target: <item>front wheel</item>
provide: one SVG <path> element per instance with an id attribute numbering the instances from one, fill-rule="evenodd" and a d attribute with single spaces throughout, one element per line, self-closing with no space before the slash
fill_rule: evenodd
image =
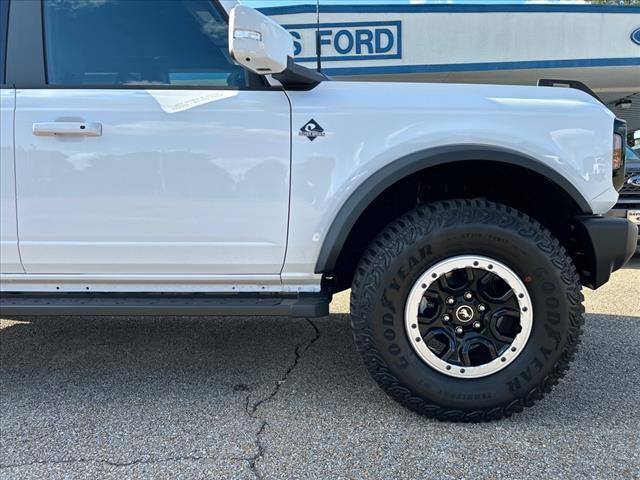
<path id="1" fill-rule="evenodd" d="M 452 200 L 420 206 L 391 223 L 371 244 L 360 261 L 353 282 L 351 298 L 352 327 L 357 346 L 371 375 L 393 398 L 418 413 L 444 420 L 479 421 L 501 418 L 530 406 L 552 388 L 568 367 L 579 342 L 584 314 L 580 282 L 570 257 L 548 230 L 522 213 L 506 206 L 481 200 Z"/>

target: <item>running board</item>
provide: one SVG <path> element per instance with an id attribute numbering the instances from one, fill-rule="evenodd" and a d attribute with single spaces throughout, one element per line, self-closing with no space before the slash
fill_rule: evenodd
<path id="1" fill-rule="evenodd" d="M 157 316 L 280 316 L 299 317 L 321 317 L 329 314 L 330 295 L 322 294 L 301 294 L 292 296 L 252 295 L 239 294 L 226 296 L 210 294 L 107 294 L 97 293 L 79 294 L 73 293 L 57 294 L 3 293 L 0 296 L 0 317 L 13 316 L 134 316 L 138 315 Z"/>

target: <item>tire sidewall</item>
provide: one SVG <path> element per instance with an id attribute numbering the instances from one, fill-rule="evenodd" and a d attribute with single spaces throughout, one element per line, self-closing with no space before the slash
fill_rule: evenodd
<path id="1" fill-rule="evenodd" d="M 534 225 L 524 220 L 501 226 L 485 222 L 464 222 L 464 215 L 457 215 L 426 233 L 416 225 L 409 226 L 415 232 L 405 232 L 405 236 L 416 240 L 406 243 L 381 276 L 376 295 L 381 300 L 373 303 L 371 315 L 371 335 L 391 374 L 413 392 L 435 404 L 463 410 L 505 404 L 528 394 L 545 380 L 563 354 L 572 328 L 573 313 L 566 279 L 563 279 L 560 262 L 567 258 L 553 258 L 554 244 L 550 236 L 541 235 Z M 496 260 L 511 268 L 525 284 L 532 301 L 533 323 L 530 337 L 520 354 L 504 369 L 485 377 L 470 379 L 453 377 L 437 371 L 426 364 L 416 353 L 407 336 L 404 315 L 408 294 L 419 277 L 429 268 L 440 261 L 456 256 L 476 254 Z"/>

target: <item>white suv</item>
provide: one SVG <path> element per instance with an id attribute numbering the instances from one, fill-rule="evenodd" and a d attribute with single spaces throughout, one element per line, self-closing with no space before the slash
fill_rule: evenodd
<path id="1" fill-rule="evenodd" d="M 332 293 L 351 288 L 351 315 L 356 344 L 373 377 L 395 398 L 414 411 L 441 419 L 482 421 L 510 415 L 535 402 L 561 377 L 575 351 L 583 324 L 581 284 L 596 289 L 627 261 L 635 248 L 637 228 L 625 219 L 602 217 L 616 202 L 624 175 L 624 124 L 588 93 L 572 88 L 335 82 L 293 63 L 293 40 L 285 30 L 253 9 L 236 5 L 229 17 L 217 2 L 208 0 L 143 1 L 17 0 L 2 3 L 1 116 L 1 315 L 103 314 L 244 315 L 326 316 Z"/>

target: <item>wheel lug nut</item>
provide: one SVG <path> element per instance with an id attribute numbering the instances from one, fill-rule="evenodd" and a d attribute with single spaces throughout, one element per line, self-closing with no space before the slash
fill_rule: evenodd
<path id="1" fill-rule="evenodd" d="M 444 314 L 442 318 L 443 321 L 446 322 L 450 321 L 450 315 L 448 314 Z"/>
<path id="2" fill-rule="evenodd" d="M 478 321 L 476 321 L 473 323 L 473 327 L 476 329 L 480 329 L 481 325 L 482 324 Z"/>
<path id="3" fill-rule="evenodd" d="M 453 305 L 455 303 L 455 299 L 453 297 L 449 297 L 446 299 L 446 303 L 450 305 Z"/>
<path id="4" fill-rule="evenodd" d="M 455 330 L 456 334 L 461 335 L 463 334 L 463 328 L 460 326 L 456 327 Z"/>
<path id="5" fill-rule="evenodd" d="M 470 292 L 465 292 L 464 297 L 467 300 L 471 300 L 473 297 L 472 293 Z"/>
<path id="6" fill-rule="evenodd" d="M 479 312 L 484 312 L 486 309 L 485 305 L 483 304 L 479 304 L 477 308 Z"/>

